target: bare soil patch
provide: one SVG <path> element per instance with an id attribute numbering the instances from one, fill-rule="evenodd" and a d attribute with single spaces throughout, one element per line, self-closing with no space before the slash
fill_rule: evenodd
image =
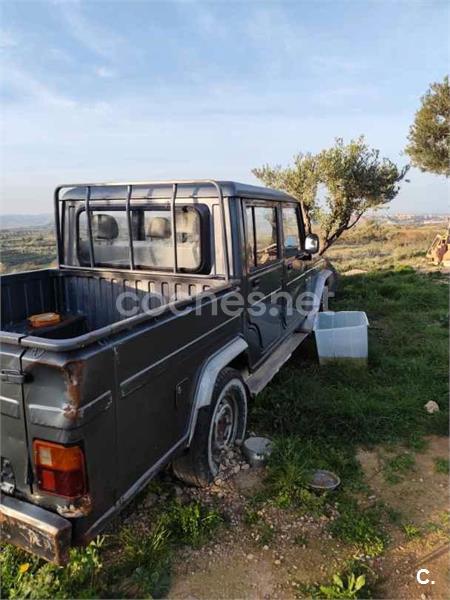
<path id="1" fill-rule="evenodd" d="M 183 489 L 183 493 L 207 503 L 214 503 L 229 516 L 230 526 L 222 529 L 213 541 L 199 549 L 183 549 L 177 556 L 169 598 L 182 599 L 245 598 L 285 599 L 303 597 L 305 585 L 329 582 L 333 574 L 340 571 L 348 560 L 352 558 L 352 548 L 329 535 L 328 528 L 334 517 L 303 515 L 297 511 L 269 506 L 257 512 L 258 522 L 251 526 L 245 521 L 252 497 L 263 485 L 264 470 L 249 469 L 218 486 L 214 485 L 205 490 Z M 448 508 L 448 475 L 436 472 L 435 457 L 448 458 L 448 438 L 429 437 L 426 450 L 415 454 L 415 466 L 396 484 L 386 481 L 384 465 L 393 455 L 408 451 L 402 447 L 378 447 L 370 451 L 360 451 L 358 457 L 362 465 L 370 492 L 366 500 L 368 504 L 381 501 L 399 515 L 399 522 L 386 524 L 391 540 L 385 555 L 367 563 L 379 578 L 377 588 L 377 597 L 432 599 L 447 598 L 449 590 L 448 567 L 448 534 L 445 515 Z M 435 583 L 424 586 L 419 585 L 415 579 L 418 568 L 428 568 Z M 403 528 L 405 524 L 414 525 L 420 532 L 416 538 L 409 539 Z"/>
<path id="2" fill-rule="evenodd" d="M 393 484 L 386 481 L 386 465 L 393 456 L 408 452 L 408 449 L 398 446 L 394 448 L 379 447 L 371 451 L 359 451 L 358 456 L 375 499 L 381 500 L 389 507 L 398 512 L 400 523 L 389 527 L 391 543 L 384 557 L 379 589 L 382 597 L 395 598 L 428 598 L 437 599 L 449 597 L 450 589 L 448 508 L 449 510 L 449 474 L 438 473 L 436 469 L 435 458 L 448 459 L 448 438 L 433 436 L 427 438 L 427 447 L 425 451 L 414 454 L 415 462 L 411 469 L 401 475 L 401 480 Z M 418 568 L 426 568 L 430 570 L 430 580 L 435 584 L 420 585 L 417 581 L 416 576 Z M 411 526 L 417 528 L 417 536 L 410 539 L 405 531 L 405 527 Z"/>

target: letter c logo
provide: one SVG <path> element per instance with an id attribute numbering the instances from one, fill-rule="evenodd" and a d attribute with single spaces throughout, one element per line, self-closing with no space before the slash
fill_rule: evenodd
<path id="1" fill-rule="evenodd" d="M 425 585 L 429 583 L 431 581 L 427 578 L 428 579 L 422 579 L 421 575 L 424 573 L 429 576 L 430 572 L 428 569 L 422 568 L 417 571 L 416 578 L 418 583 L 422 585 Z"/>

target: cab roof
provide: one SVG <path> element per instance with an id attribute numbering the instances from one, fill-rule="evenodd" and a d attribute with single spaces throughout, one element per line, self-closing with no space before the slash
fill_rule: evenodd
<path id="1" fill-rule="evenodd" d="M 177 198 L 212 198 L 217 197 L 217 191 L 211 182 L 202 180 L 197 182 L 175 182 L 171 181 L 163 182 L 133 182 L 93 184 L 86 183 L 82 184 L 69 184 L 58 187 L 62 192 L 59 197 L 63 200 L 82 200 L 86 198 L 87 188 L 90 187 L 90 200 L 126 200 L 128 191 L 128 186 L 132 185 L 131 199 L 171 199 L 172 195 L 173 184 L 177 183 Z M 277 201 L 296 201 L 293 197 L 279 190 L 232 181 L 216 181 L 222 192 L 223 197 L 241 197 L 253 199 L 263 199 Z"/>

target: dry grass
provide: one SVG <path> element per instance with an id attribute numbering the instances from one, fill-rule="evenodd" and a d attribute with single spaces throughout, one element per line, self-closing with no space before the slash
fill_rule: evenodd
<path id="1" fill-rule="evenodd" d="M 430 268 L 429 263 L 425 256 L 428 249 L 437 234 L 444 233 L 445 227 L 433 225 L 417 226 L 404 226 L 388 225 L 368 220 L 346 234 L 328 251 L 327 255 L 339 271 L 344 272 L 354 269 L 372 270 L 397 268 L 403 266 L 410 266 L 421 270 Z"/>

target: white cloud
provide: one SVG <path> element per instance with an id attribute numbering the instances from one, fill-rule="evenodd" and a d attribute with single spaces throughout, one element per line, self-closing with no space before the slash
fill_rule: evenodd
<path id="1" fill-rule="evenodd" d="M 77 1 L 71 2 L 57 3 L 58 10 L 67 27 L 69 34 L 85 48 L 93 53 L 106 58 L 110 58 L 117 57 L 118 53 L 123 49 L 124 41 L 120 36 L 104 28 L 89 20 L 82 10 L 81 3 Z"/>
<path id="2" fill-rule="evenodd" d="M 2 74 L 5 82 L 9 87 L 20 98 L 30 99 L 38 102 L 42 104 L 56 107 L 69 108 L 73 108 L 77 106 L 77 102 L 51 89 L 48 85 L 37 79 L 32 75 L 26 71 L 13 64 L 2 64 Z"/>
<path id="3" fill-rule="evenodd" d="M 98 67 L 95 69 L 95 73 L 98 77 L 107 79 L 110 78 L 114 78 L 117 76 L 116 71 L 110 68 L 106 67 Z"/>

